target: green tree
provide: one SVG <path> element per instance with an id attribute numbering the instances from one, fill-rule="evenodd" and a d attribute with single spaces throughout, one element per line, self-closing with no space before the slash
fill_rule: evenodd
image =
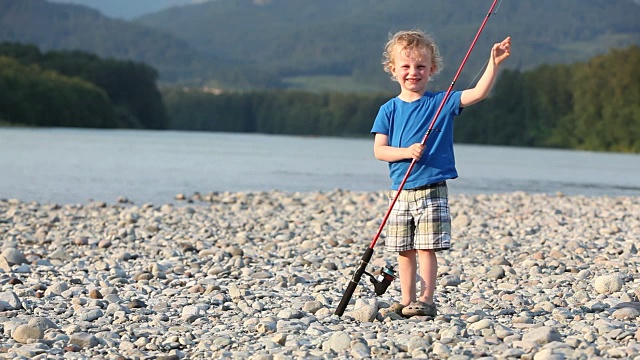
<path id="1" fill-rule="evenodd" d="M 38 126 L 95 127 L 118 127 L 123 124 L 118 123 L 109 99 L 103 90 L 90 83 L 78 78 L 69 78 L 53 71 L 43 70 L 38 65 L 22 65 L 14 59 L 0 56 L 0 117 L 6 121 L 19 124 Z"/>
<path id="2" fill-rule="evenodd" d="M 164 129 L 167 125 L 167 117 L 162 98 L 156 84 L 158 74 L 156 70 L 145 64 L 111 59 L 104 60 L 93 54 L 81 51 L 51 51 L 43 54 L 34 46 L 15 43 L 2 43 L 0 47 L 0 55 L 12 56 L 24 64 L 38 64 L 41 68 L 55 71 L 70 77 L 79 77 L 105 90 L 109 98 L 116 109 L 120 121 L 128 127 L 141 127 L 151 129 Z"/>
<path id="3" fill-rule="evenodd" d="M 560 139 L 555 141 L 571 148 L 590 150 L 625 151 L 640 151 L 640 104 L 638 100 L 640 96 L 640 50 L 636 45 L 624 50 L 614 50 L 609 54 L 595 57 L 589 62 L 577 65 L 573 70 L 573 111 L 562 118 L 558 128 L 558 134 Z"/>

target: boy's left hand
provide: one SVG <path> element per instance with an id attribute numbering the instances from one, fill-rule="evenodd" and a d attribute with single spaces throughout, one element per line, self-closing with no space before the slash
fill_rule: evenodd
<path id="1" fill-rule="evenodd" d="M 501 63 L 510 56 L 510 52 L 511 38 L 507 36 L 502 42 L 494 44 L 491 55 L 493 61 L 495 65 L 499 65 Z"/>

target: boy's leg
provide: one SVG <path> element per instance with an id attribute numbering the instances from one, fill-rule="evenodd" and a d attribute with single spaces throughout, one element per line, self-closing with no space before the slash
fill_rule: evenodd
<path id="1" fill-rule="evenodd" d="M 417 263 L 416 253 L 414 243 L 414 231 L 415 225 L 411 211 L 411 204 L 407 196 L 407 192 L 403 191 L 398 198 L 391 212 L 386 225 L 386 229 L 385 250 L 394 252 L 398 254 L 398 267 L 402 299 L 400 304 L 405 306 L 416 300 L 416 285 Z M 389 199 L 390 203 L 395 197 L 396 191 L 389 191 Z"/>
<path id="2" fill-rule="evenodd" d="M 417 264 L 416 253 L 415 249 L 406 251 L 399 252 L 398 258 L 400 282 L 402 298 L 401 304 L 405 306 L 416 300 L 416 270 Z"/>
<path id="3" fill-rule="evenodd" d="M 421 279 L 421 287 L 418 299 L 428 304 L 433 304 L 437 275 L 437 264 L 436 251 L 449 249 L 451 245 L 451 224 L 450 209 L 448 203 L 448 190 L 445 182 L 422 191 L 416 196 L 424 201 L 420 204 L 424 210 L 417 218 L 416 227 L 416 245 L 420 270 L 419 271 Z"/>
<path id="4" fill-rule="evenodd" d="M 417 250 L 418 255 L 420 278 L 420 293 L 418 299 L 419 300 L 428 304 L 434 304 L 434 299 L 433 301 L 437 276 L 437 258 L 434 250 Z"/>

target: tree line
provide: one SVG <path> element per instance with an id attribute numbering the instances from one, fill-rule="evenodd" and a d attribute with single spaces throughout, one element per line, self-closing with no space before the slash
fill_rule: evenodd
<path id="1" fill-rule="evenodd" d="M 505 70 L 501 74 L 490 98 L 463 111 L 455 126 L 455 141 L 462 143 L 565 148 L 600 151 L 640 152 L 640 49 L 637 45 L 624 49 L 613 50 L 608 54 L 595 57 L 587 62 L 568 65 L 544 65 L 529 71 Z M 214 94 L 201 91 L 169 89 L 162 92 L 170 120 L 169 128 L 188 130 L 249 132 L 302 135 L 363 136 L 368 135 L 379 106 L 395 94 L 347 94 L 333 93 L 317 94 L 295 91 L 262 91 Z"/>
<path id="2" fill-rule="evenodd" d="M 111 59 L 102 59 L 95 55 L 80 51 L 52 51 L 44 53 L 34 46 L 17 43 L 0 43 L 0 121 L 35 126 L 62 126 L 104 128 L 131 128 L 166 129 L 168 121 L 162 98 L 156 83 L 158 72 L 147 64 Z"/>
<path id="3" fill-rule="evenodd" d="M 124 128 L 161 129 L 329 136 L 367 136 L 380 106 L 395 93 L 314 93 L 298 91 L 270 90 L 239 92 L 212 91 L 171 87 L 159 89 L 156 83 L 157 73 L 153 68 L 142 63 L 99 58 L 91 54 L 75 51 L 55 51 L 43 53 L 33 46 L 10 43 L 0 44 L 0 124 L 55 127 Z M 456 122 L 454 139 L 459 143 L 467 143 L 559 148 L 640 153 L 640 47 L 633 46 L 594 57 L 589 61 L 566 65 L 544 65 L 528 71 L 503 70 L 489 99 L 465 110 Z"/>
<path id="4" fill-rule="evenodd" d="M 469 109 L 468 113 L 462 116 L 468 119 L 457 124 L 455 135 L 458 141 L 467 143 L 565 148 L 586 150 L 628 152 L 640 153 L 640 47 L 633 46 L 623 49 L 615 49 L 604 55 L 596 56 L 587 62 L 570 65 L 543 65 L 531 71 L 522 72 L 508 69 L 502 73 L 491 97 Z"/>
<path id="5" fill-rule="evenodd" d="M 388 95 L 376 94 L 311 93 L 307 92 L 278 90 L 214 94 L 207 92 L 179 89 L 169 89 L 162 92 L 168 110 L 170 121 L 169 127 L 173 129 L 186 130 L 237 132 L 254 132 L 272 134 L 329 136 L 365 136 L 380 105 L 388 99 Z"/>

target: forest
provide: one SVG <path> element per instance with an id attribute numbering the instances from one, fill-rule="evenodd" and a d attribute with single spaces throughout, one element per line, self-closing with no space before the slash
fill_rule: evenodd
<path id="1" fill-rule="evenodd" d="M 65 126 L 99 128 L 131 128 L 166 129 L 168 121 L 165 108 L 156 83 L 158 75 L 156 70 L 146 64 L 112 59 L 102 59 L 95 55 L 79 51 L 52 51 L 43 53 L 35 46 L 16 43 L 0 43 L 0 120 L 6 123 L 15 123 L 34 126 Z"/>
<path id="2" fill-rule="evenodd" d="M 255 132 L 273 134 L 362 137 L 367 136 L 379 106 L 396 93 L 307 92 L 291 90 L 228 91 L 212 91 L 200 88 L 158 87 L 156 69 L 143 63 L 101 58 L 95 55 L 78 51 L 56 51 L 42 52 L 35 46 L 4 42 L 0 47 L 0 124 L 14 126 L 26 126 L 159 129 L 230 132 Z M 587 61 L 570 64 L 542 65 L 530 70 L 503 69 L 491 96 L 479 104 L 469 108 L 456 120 L 455 140 L 459 143 L 506 145 L 640 153 L 640 47 L 634 45 L 594 57 Z"/>

